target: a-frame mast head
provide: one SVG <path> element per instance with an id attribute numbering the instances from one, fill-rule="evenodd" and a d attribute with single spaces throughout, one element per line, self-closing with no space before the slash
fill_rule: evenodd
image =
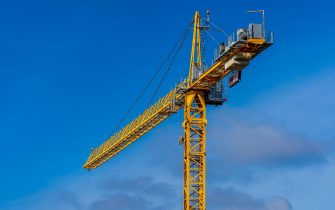
<path id="1" fill-rule="evenodd" d="M 193 23 L 194 23 L 193 32 L 192 44 L 190 62 L 190 67 L 187 81 L 189 86 L 191 84 L 193 79 L 196 75 L 194 74 L 196 73 L 195 70 L 197 68 L 201 68 L 202 64 L 201 47 L 201 35 L 200 37 L 201 29 L 200 24 L 201 20 L 200 19 L 200 15 L 199 11 L 196 11 L 194 16 Z"/>

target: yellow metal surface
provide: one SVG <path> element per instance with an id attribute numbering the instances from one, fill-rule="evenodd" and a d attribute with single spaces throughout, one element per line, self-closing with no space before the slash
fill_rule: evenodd
<path id="1" fill-rule="evenodd" d="M 206 117 L 206 105 L 203 91 L 193 91 L 193 90 L 186 93 L 184 108 L 184 121 L 183 125 L 184 129 L 184 196 L 184 210 L 206 210 L 206 126 L 207 122 Z"/>
<path id="2" fill-rule="evenodd" d="M 249 43 L 264 44 L 265 43 L 265 39 L 264 38 L 260 39 L 256 39 L 254 38 L 252 39 L 248 39 L 247 43 L 248 42 Z"/>

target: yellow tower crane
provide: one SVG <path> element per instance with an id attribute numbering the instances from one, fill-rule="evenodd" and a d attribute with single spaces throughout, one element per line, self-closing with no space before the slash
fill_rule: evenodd
<path id="1" fill-rule="evenodd" d="M 210 93 L 214 86 L 224 78 L 230 75 L 229 81 L 231 87 L 240 80 L 241 72 L 249 63 L 253 58 L 273 44 L 273 34 L 266 40 L 264 29 L 264 24 L 249 24 L 248 29 L 238 29 L 236 37 L 230 37 L 227 44 L 221 45 L 212 66 L 206 69 L 202 64 L 201 43 L 201 33 L 209 27 L 202 25 L 203 22 L 198 11 L 196 11 L 193 21 L 193 35 L 189 74 L 187 79 L 179 84 L 166 95 L 158 100 L 155 104 L 148 108 L 139 116 L 95 149 L 93 149 L 83 167 L 86 169 L 94 169 L 104 163 L 153 128 L 158 124 L 171 115 L 184 107 L 184 120 L 183 124 L 184 132 L 184 137 L 180 140 L 184 145 L 184 183 L 183 188 L 184 200 L 183 205 L 185 210 L 206 210 L 206 126 L 207 122 L 206 115 L 206 105 L 211 103 L 208 99 Z M 215 104 L 222 104 L 222 100 Z"/>

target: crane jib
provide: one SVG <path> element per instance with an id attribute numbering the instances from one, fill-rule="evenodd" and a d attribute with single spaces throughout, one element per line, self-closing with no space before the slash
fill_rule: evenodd
<path id="1" fill-rule="evenodd" d="M 249 38 L 250 39 L 236 41 L 224 54 L 217 58 L 216 62 L 204 72 L 198 78 L 188 85 L 186 81 L 181 82 L 177 87 L 173 89 L 166 95 L 159 100 L 153 105 L 147 109 L 138 117 L 131 122 L 121 130 L 111 137 L 98 147 L 92 151 L 84 165 L 84 168 L 88 169 L 92 169 L 99 166 L 121 151 L 133 142 L 138 139 L 165 119 L 182 108 L 184 103 L 185 93 L 190 90 L 207 90 L 217 82 L 232 72 L 235 68 L 242 68 L 238 70 L 243 70 L 253 58 L 259 54 L 272 44 L 272 42 L 266 42 L 264 38 L 259 39 Z M 242 66 L 238 67 L 234 61 L 235 60 L 243 58 L 245 61 Z"/>

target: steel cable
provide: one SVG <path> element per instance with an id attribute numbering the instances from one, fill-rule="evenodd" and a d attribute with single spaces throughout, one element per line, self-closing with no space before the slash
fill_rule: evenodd
<path id="1" fill-rule="evenodd" d="M 185 33 L 187 34 L 188 31 L 193 21 L 193 19 L 188 25 L 184 32 L 183 32 L 181 37 L 179 38 L 177 42 L 169 52 L 167 56 L 160 65 L 143 89 L 135 100 L 131 105 L 127 111 L 118 122 L 116 125 L 116 126 L 113 131 L 114 134 L 120 126 L 125 120 L 129 114 L 133 109 L 135 106 L 143 96 L 146 91 L 151 84 L 158 75 L 163 67 L 170 58 L 173 53 L 178 46 L 179 44 L 179 47 L 177 51 L 179 51 L 180 47 L 181 47 L 180 42 L 185 40 Z M 165 73 L 162 80 L 159 82 L 162 83 L 162 81 L 166 76 L 167 73 L 171 67 L 171 62 L 168 69 Z M 149 104 L 151 103 L 155 95 L 158 91 L 157 88 L 154 95 L 152 98 L 151 97 Z M 176 56 L 176 53 L 173 57 L 173 61 Z M 161 84 L 160 84 L 158 89 L 160 88 Z"/>

